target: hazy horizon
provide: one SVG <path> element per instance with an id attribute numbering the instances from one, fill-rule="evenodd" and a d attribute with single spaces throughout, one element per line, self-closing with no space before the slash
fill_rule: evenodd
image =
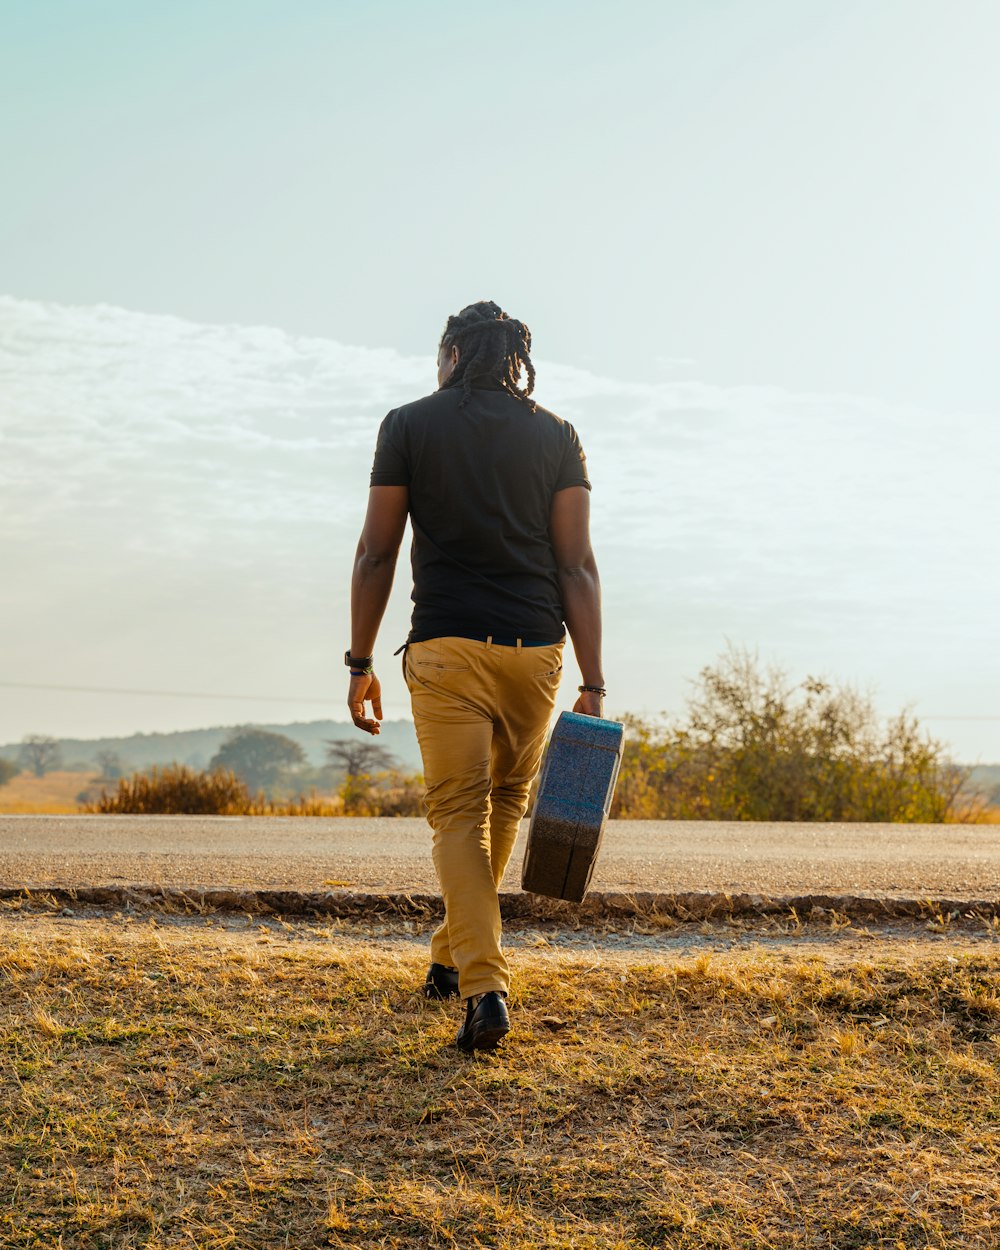
<path id="1" fill-rule="evenodd" d="M 341 718 L 302 719 L 288 722 L 261 720 L 186 727 L 174 730 L 138 732 L 130 735 L 111 735 L 92 738 L 67 738 L 59 740 L 64 750 L 56 771 L 65 769 L 80 760 L 66 757 L 65 748 L 76 745 L 136 742 L 141 745 L 155 743 L 158 739 L 192 735 L 220 735 L 220 740 L 241 728 L 258 728 L 300 739 L 302 731 L 320 725 L 337 725 L 345 730 L 343 737 L 349 739 L 357 736 L 358 732 L 346 714 Z M 402 726 L 412 734 L 412 756 L 400 757 L 403 767 L 421 768 L 419 750 L 411 717 L 385 718 L 382 724 L 387 733 L 373 740 L 399 755 L 398 733 Z M 194 767 L 204 767 L 207 762 L 203 752 L 197 759 L 172 754 L 169 759 L 151 750 L 139 753 L 151 757 L 156 756 L 156 763 L 176 762 L 189 764 Z M 1000 769 L 1000 760 L 983 760 L 971 762 L 953 758 L 953 763 L 978 769 Z M 141 769 L 148 765 L 145 759 L 135 759 L 134 754 L 122 758 L 126 768 Z M 21 748 L 20 740 L 0 743 L 0 750 L 8 753 L 8 759 Z"/>

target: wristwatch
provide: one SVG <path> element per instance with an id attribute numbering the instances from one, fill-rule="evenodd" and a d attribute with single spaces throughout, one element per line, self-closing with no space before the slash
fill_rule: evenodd
<path id="1" fill-rule="evenodd" d="M 373 656 L 363 657 L 353 657 L 349 649 L 345 653 L 345 665 L 351 669 L 352 675 L 369 675 L 373 673 Z"/>

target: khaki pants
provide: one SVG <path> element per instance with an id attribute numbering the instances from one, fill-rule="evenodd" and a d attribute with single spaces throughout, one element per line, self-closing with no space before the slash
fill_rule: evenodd
<path id="1" fill-rule="evenodd" d="M 539 769 L 561 675 L 563 642 L 539 647 L 504 646 L 451 636 L 409 645 L 404 667 L 424 769 L 427 817 L 433 832 L 433 857 L 447 913 L 431 942 L 431 961 L 458 969 L 461 997 L 466 998 L 493 990 L 508 992 L 511 973 L 501 950 L 501 922 L 497 890 L 512 852 L 532 782 Z"/>

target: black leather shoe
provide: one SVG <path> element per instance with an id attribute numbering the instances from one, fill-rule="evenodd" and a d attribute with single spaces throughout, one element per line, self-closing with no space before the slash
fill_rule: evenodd
<path id="1" fill-rule="evenodd" d="M 467 1054 L 477 1050 L 494 1050 L 510 1029 L 509 1017 L 503 993 L 492 991 L 484 994 L 474 1009 L 472 999 L 467 1000 L 466 1018 L 456 1037 L 456 1045 Z"/>
<path id="2" fill-rule="evenodd" d="M 424 995 L 430 999 L 445 999 L 459 996 L 459 971 L 437 963 L 431 963 L 424 985 Z"/>

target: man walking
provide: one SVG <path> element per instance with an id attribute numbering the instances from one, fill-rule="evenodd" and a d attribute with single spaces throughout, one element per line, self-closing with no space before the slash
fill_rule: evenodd
<path id="1" fill-rule="evenodd" d="M 434 998 L 465 998 L 466 1016 L 456 1040 L 463 1051 L 493 1049 L 510 1029 L 506 1002 L 511 974 L 502 950 L 498 888 L 508 863 L 542 754 L 562 670 L 563 639 L 568 628 L 583 679 L 575 712 L 602 716 L 601 613 L 598 573 L 589 538 L 589 484 L 583 450 L 573 426 L 535 403 L 530 331 L 490 301 L 480 301 L 449 317 L 438 348 L 438 391 L 389 412 L 378 431 L 368 508 L 353 570 L 349 706 L 356 727 L 378 734 L 382 695 L 373 660 L 377 632 L 388 600 L 407 515 L 412 522 L 413 615 L 403 666 L 423 761 L 428 821 L 433 831 L 433 857 L 445 906 L 445 919 L 433 936 L 425 993 Z"/>

